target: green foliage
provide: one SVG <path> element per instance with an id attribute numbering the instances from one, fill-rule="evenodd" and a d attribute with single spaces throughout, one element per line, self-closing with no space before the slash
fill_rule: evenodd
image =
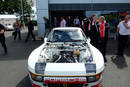
<path id="1" fill-rule="evenodd" d="M 116 19 L 113 15 L 108 15 L 104 17 L 106 18 L 105 19 L 108 21 L 110 21 Z"/>
<path id="2" fill-rule="evenodd" d="M 5 14 L 6 13 L 11 14 L 16 13 L 21 14 L 21 0 L 3 0 L 5 1 L 1 0 L 0 1 L 0 14 Z M 24 15 L 25 14 L 30 14 L 31 12 L 31 7 L 32 3 L 30 0 L 30 2 L 27 0 L 22 0 L 23 2 Z"/>

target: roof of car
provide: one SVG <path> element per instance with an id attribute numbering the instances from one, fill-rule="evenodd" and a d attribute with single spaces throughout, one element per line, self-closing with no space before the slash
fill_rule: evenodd
<path id="1" fill-rule="evenodd" d="M 0 18 L 16 18 L 14 19 L 18 18 L 14 15 L 0 15 Z"/>
<path id="2" fill-rule="evenodd" d="M 67 30 L 76 29 L 74 30 L 80 29 L 78 30 L 82 29 L 78 27 L 59 27 L 52 29 L 55 30 L 61 30 L 62 29 Z"/>

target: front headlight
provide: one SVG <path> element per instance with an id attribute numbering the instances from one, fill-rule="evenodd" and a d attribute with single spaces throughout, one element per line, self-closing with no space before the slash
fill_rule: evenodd
<path id="1" fill-rule="evenodd" d="M 91 76 L 87 77 L 87 81 L 88 83 L 93 82 L 95 82 L 99 80 L 100 76 L 101 75 L 97 75 L 95 76 Z"/>
<path id="2" fill-rule="evenodd" d="M 46 65 L 46 63 L 39 63 L 39 62 L 35 64 L 35 72 L 39 74 L 44 74 L 45 69 Z"/>
<path id="3" fill-rule="evenodd" d="M 41 82 L 43 82 L 44 77 L 43 76 L 39 76 L 34 74 L 30 72 L 31 78 L 36 81 Z"/>

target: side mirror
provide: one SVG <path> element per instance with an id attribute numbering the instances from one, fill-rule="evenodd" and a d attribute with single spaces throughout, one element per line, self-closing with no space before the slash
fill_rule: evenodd
<path id="1" fill-rule="evenodd" d="M 87 42 L 90 43 L 91 41 L 90 37 L 89 39 L 88 37 Z"/>
<path id="2" fill-rule="evenodd" d="M 45 37 L 44 40 L 44 42 L 47 42 L 47 37 Z"/>

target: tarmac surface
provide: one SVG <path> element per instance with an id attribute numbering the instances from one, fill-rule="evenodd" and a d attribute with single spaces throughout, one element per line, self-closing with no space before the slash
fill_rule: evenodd
<path id="1" fill-rule="evenodd" d="M 3 55 L 3 49 L 0 44 L 0 47 L 0 83 L 0 87 L 31 87 L 31 85 L 28 77 L 27 62 L 29 54 L 36 48 L 39 46 L 44 42 L 39 40 L 35 41 L 32 41 L 30 37 L 30 39 L 26 44 L 25 42 L 25 38 L 27 34 L 27 30 L 25 29 L 26 30 L 22 30 L 22 40 L 18 40 L 14 41 L 12 35 L 12 31 L 6 31 L 5 34 L 6 38 L 6 42 L 8 49 L 8 55 L 4 56 Z M 117 45 L 117 41 L 112 39 L 111 38 L 108 42 L 107 49 L 107 53 L 106 58 L 108 59 L 108 63 L 106 63 L 105 72 L 104 71 L 103 87 L 130 87 L 130 47 L 127 47 L 125 51 L 124 57 L 120 58 L 116 58 Z M 37 34 L 37 31 L 35 31 L 35 34 Z"/>

